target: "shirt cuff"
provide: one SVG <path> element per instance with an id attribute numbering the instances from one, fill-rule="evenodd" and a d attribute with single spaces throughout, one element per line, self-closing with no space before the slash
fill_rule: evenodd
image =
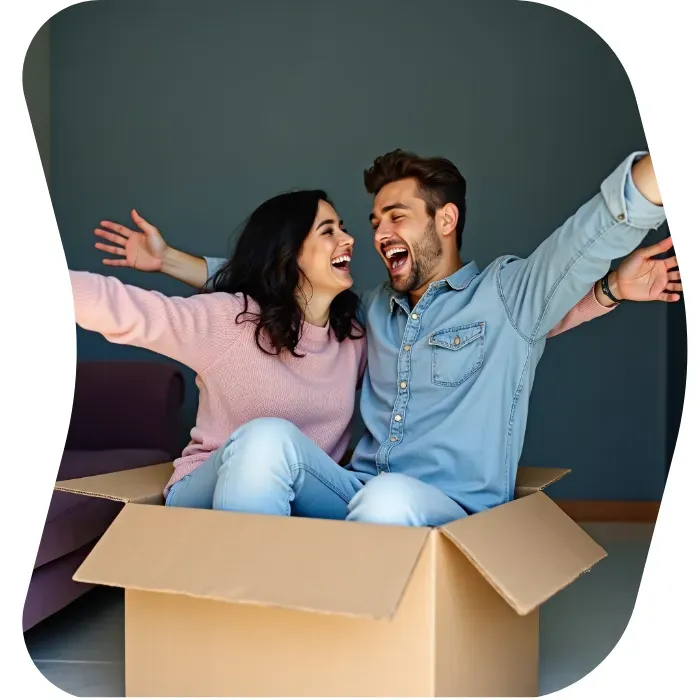
<path id="1" fill-rule="evenodd" d="M 207 275 L 207 280 L 206 287 L 211 289 L 211 280 L 214 274 L 226 263 L 226 259 L 222 258 L 217 258 L 202 256 L 204 260 L 206 265 Z"/>
<path id="2" fill-rule="evenodd" d="M 624 222 L 633 227 L 641 229 L 658 229 L 666 220 L 664 207 L 654 204 L 643 196 L 634 183 L 631 171 L 634 164 L 649 152 L 643 151 L 637 151 L 628 156 L 625 160 L 603 183 L 601 189 L 604 198 L 611 212 L 618 222 Z"/>

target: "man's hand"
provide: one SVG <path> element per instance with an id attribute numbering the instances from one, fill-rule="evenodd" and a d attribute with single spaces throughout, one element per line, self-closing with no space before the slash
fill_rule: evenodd
<path id="1" fill-rule="evenodd" d="M 654 259 L 654 256 L 667 252 L 674 246 L 670 236 L 660 242 L 648 247 L 638 249 L 625 258 L 617 269 L 609 273 L 608 280 L 610 291 L 617 299 L 642 302 L 650 301 L 679 302 L 682 285 L 679 270 L 672 269 L 678 267 L 676 255 L 663 259 Z M 597 299 L 606 306 L 610 306 L 614 303 L 603 294 L 600 282 L 597 282 L 595 291 Z"/>
<path id="2" fill-rule="evenodd" d="M 110 266 L 127 266 L 141 271 L 156 272 L 162 271 L 168 253 L 169 247 L 158 229 L 140 216 L 136 211 L 132 210 L 131 215 L 133 222 L 140 228 L 141 232 L 129 229 L 121 225 L 108 221 L 102 221 L 100 225 L 111 231 L 96 229 L 94 234 L 114 244 L 110 245 L 99 242 L 95 243 L 95 248 L 120 257 L 116 259 L 108 258 L 103 260 L 103 264 Z"/>

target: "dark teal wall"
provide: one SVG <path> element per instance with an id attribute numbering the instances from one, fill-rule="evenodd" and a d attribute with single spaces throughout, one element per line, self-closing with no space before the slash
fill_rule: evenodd
<path id="1" fill-rule="evenodd" d="M 362 170 L 378 155 L 396 147 L 451 157 L 468 179 L 468 213 L 463 253 L 483 265 L 501 253 L 527 254 L 586 199 L 629 151 L 647 146 L 627 73 L 603 41 L 579 21 L 552 9 L 527 2 L 404 1 L 238 0 L 102 0 L 71 6 L 52 20 L 52 175 L 56 213 L 69 267 L 107 272 L 93 246 L 92 230 L 104 217 L 126 222 L 132 206 L 160 227 L 172 244 L 200 254 L 226 254 L 234 227 L 264 198 L 293 187 L 318 186 L 328 189 L 358 242 L 354 267 L 358 289 L 384 280 L 384 266 L 373 252 L 367 218 L 371 202 L 362 187 Z M 660 497 L 666 473 L 667 309 L 661 305 L 632 305 L 551 341 L 541 364 L 534 392 L 523 463 L 571 467 L 575 472 L 552 491 L 553 495 L 576 498 L 651 499 Z M 78 332 L 80 358 L 138 357 L 149 353 L 107 344 L 100 337 Z M 126 282 L 149 286 L 171 294 L 188 294 L 192 291 L 164 277 L 125 271 L 118 274 Z M 193 420 L 197 394 L 189 371 L 187 423 Z"/>

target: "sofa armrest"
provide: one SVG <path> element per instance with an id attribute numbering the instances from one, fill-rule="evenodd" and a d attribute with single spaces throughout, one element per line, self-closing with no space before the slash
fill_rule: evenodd
<path id="1" fill-rule="evenodd" d="M 162 449 L 174 458 L 179 455 L 180 431 L 180 412 L 184 398 L 184 377 L 177 367 L 169 363 L 142 361 L 104 361 L 100 362 L 78 362 L 76 369 L 76 384 L 71 418 L 65 450 L 147 449 Z"/>

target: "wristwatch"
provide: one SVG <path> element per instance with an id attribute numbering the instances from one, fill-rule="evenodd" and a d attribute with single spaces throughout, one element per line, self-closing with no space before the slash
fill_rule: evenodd
<path id="1" fill-rule="evenodd" d="M 601 282 L 602 292 L 610 299 L 616 304 L 621 304 L 624 300 L 622 299 L 618 299 L 614 296 L 610 290 L 608 283 L 608 277 L 610 273 L 609 271 L 602 279 Z"/>

